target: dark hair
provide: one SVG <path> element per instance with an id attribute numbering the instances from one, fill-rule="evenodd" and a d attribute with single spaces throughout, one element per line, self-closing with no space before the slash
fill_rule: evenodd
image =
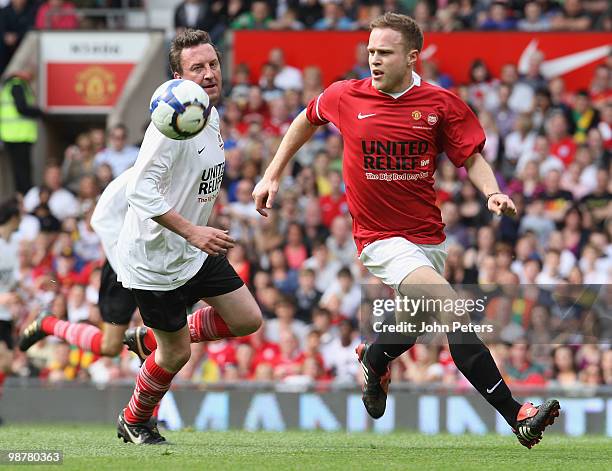
<path id="1" fill-rule="evenodd" d="M 413 18 L 405 15 L 389 12 L 388 12 L 374 19 L 370 24 L 370 30 L 377 28 L 388 28 L 397 31 L 402 35 L 405 44 L 408 50 L 415 49 L 420 52 L 422 50 L 424 38 L 423 33 L 420 27 Z"/>
<path id="2" fill-rule="evenodd" d="M 19 202 L 16 196 L 13 196 L 0 203 L 0 226 L 5 224 L 14 217 L 18 217 L 20 215 Z"/>
<path id="3" fill-rule="evenodd" d="M 221 59 L 221 54 L 217 47 L 213 44 L 209 34 L 205 31 L 201 30 L 187 29 L 178 35 L 172 40 L 169 53 L 169 62 L 171 70 L 174 73 L 182 74 L 181 57 L 182 50 L 188 48 L 203 44 L 210 44 L 215 51 L 220 63 Z"/>

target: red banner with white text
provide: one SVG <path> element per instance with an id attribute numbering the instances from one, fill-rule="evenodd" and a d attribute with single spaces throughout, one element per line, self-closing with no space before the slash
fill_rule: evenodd
<path id="1" fill-rule="evenodd" d="M 611 53 L 612 33 L 546 33 L 500 32 L 457 32 L 452 33 L 426 33 L 424 46 L 421 57 L 435 62 L 441 72 L 450 75 L 456 84 L 468 83 L 470 65 L 476 59 L 482 59 L 496 77 L 504 64 L 511 63 L 525 67 L 531 54 L 539 50 L 544 56 L 542 71 L 546 77 L 563 76 L 567 89 L 573 91 L 588 87 L 597 65 L 603 63 Z M 261 67 L 267 60 L 270 49 L 279 47 L 284 50 L 286 63 L 301 68 L 314 64 L 322 70 L 325 86 L 343 76 L 355 63 L 355 47 L 360 42 L 367 43 L 369 33 L 365 31 L 355 32 L 294 32 L 236 31 L 234 35 L 233 54 L 233 65 L 244 63 L 249 64 L 253 79 L 258 79 Z"/>

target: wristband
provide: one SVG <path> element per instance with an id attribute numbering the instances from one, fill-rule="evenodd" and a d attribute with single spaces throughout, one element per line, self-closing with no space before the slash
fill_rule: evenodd
<path id="1" fill-rule="evenodd" d="M 503 194 L 505 193 L 499 192 L 494 192 L 489 194 L 488 193 L 486 201 L 488 207 L 488 205 L 489 199 L 494 195 Z"/>

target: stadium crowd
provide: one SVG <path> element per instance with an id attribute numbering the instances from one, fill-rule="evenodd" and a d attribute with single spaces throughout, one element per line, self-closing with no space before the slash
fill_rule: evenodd
<path id="1" fill-rule="evenodd" d="M 495 168 L 502 188 L 516 201 L 518 216 L 493 218 L 464 173 L 440 156 L 437 177 L 438 201 L 446 227 L 449 252 L 445 275 L 452 283 L 478 285 L 490 294 L 485 318 L 496 326 L 495 334 L 486 340 L 510 385 L 576 387 L 612 385 L 612 288 L 612 185 L 610 181 L 612 142 L 612 57 L 596 68 L 589 90 L 567 93 L 561 77 L 546 81 L 539 72 L 537 57 L 527 74 L 520 75 L 515 64 L 507 64 L 496 78 L 479 59 L 472 64 L 470 83 L 454 84 L 431 63 L 421 63 L 423 79 L 453 89 L 473 108 L 486 131 L 485 156 Z M 269 218 L 259 217 L 250 194 L 292 119 L 323 89 L 320 70 L 314 66 L 301 70 L 285 63 L 283 50 L 272 49 L 259 77 L 252 81 L 247 65 L 236 66 L 220 108 L 226 156 L 225 178 L 210 224 L 227 229 L 239 243 L 227 254 L 231 263 L 256 296 L 266 319 L 263 328 L 243 341 L 229 340 L 192 345 L 193 355 L 178 377 L 187 382 L 279 381 L 302 386 L 317 382 L 352 384 L 361 380 L 354 351 L 359 339 L 359 318 L 369 308 L 362 303 L 362 287 L 377 283 L 357 260 L 342 178 L 342 139 L 335 127 L 322 127 L 297 155 L 284 178 L 281 196 Z M 124 126 L 83 130 L 62 155 L 48 156 L 43 185 L 31 187 L 21 199 L 22 221 L 13 246 L 20 263 L 17 290 L 2 294 L 3 323 L 13 329 L 0 340 L 0 374 L 39 378 L 50 381 L 93 381 L 99 383 L 134 378 L 140 363 L 126 351 L 118 358 L 100 358 L 49 337 L 24 354 L 15 347 L 16 336 L 45 307 L 62 319 L 99 324 L 101 320 L 97 305 L 102 249 L 89 221 L 96 201 L 107 184 L 136 161 L 139 136 L 129 136 Z M 373 11 L 408 8 L 426 30 L 452 30 L 460 28 L 541 30 L 552 29 L 611 28 L 598 1 L 566 0 L 562 8 L 550 1 L 522 2 L 439 1 L 434 15 L 430 2 L 313 1 L 276 3 L 272 9 L 266 2 L 185 2 L 177 8 L 176 27 L 226 25 L 235 28 L 279 28 L 351 29 L 365 26 Z M 442 336 L 429 344 L 419 344 L 394 363 L 394 380 L 418 384 L 442 383 L 459 389 L 468 384 L 454 366 Z M 546 292 L 562 285 L 604 285 L 596 300 L 572 302 L 567 306 L 536 296 L 518 296 L 507 287 L 539 286 Z M 195 23 L 192 5 L 205 6 L 221 18 L 211 23 Z M 361 78 L 369 74 L 363 49 L 346 78 Z"/>

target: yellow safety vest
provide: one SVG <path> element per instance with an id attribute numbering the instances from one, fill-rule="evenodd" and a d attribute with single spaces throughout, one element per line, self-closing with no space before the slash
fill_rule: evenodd
<path id="1" fill-rule="evenodd" d="M 37 125 L 36 120 L 22 115 L 18 112 L 11 90 L 14 85 L 19 84 L 23 86 L 26 102 L 30 106 L 35 105 L 35 98 L 31 89 L 27 83 L 21 79 L 13 77 L 4 84 L 0 93 L 0 140 L 11 143 L 34 143 L 37 139 Z"/>

